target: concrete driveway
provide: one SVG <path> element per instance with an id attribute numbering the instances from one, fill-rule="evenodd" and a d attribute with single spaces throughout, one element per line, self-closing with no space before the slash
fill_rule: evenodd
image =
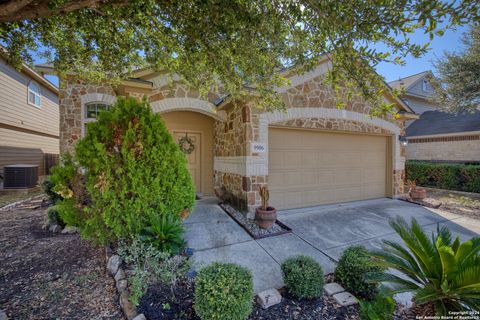
<path id="1" fill-rule="evenodd" d="M 329 205 L 307 208 L 287 210 L 279 212 L 279 219 L 293 229 L 292 233 L 278 236 L 255 240 L 223 211 L 217 204 L 219 199 L 207 198 L 197 202 L 195 209 L 185 222 L 186 238 L 188 245 L 194 249 L 194 262 L 197 268 L 215 261 L 232 262 L 245 266 L 251 270 L 254 278 L 254 289 L 255 293 L 274 287 L 279 288 L 283 286 L 280 264 L 288 257 L 301 254 L 311 256 L 319 262 L 327 273 L 333 272 L 336 264 L 344 249 L 352 245 L 364 245 L 369 249 L 380 248 L 382 239 L 386 239 L 399 241 L 399 237 L 393 231 L 388 224 L 388 220 L 398 215 L 403 216 L 408 222 L 413 216 L 427 231 L 435 231 L 438 224 L 447 225 L 454 234 L 458 234 L 464 240 L 480 234 L 480 220 L 473 219 L 423 207 L 398 200 L 382 199 L 352 202 L 344 204 Z"/>

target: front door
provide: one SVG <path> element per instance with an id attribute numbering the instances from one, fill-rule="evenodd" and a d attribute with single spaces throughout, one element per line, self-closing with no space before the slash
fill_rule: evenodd
<path id="1" fill-rule="evenodd" d="M 192 177 L 195 186 L 196 192 L 202 192 L 201 187 L 201 134 L 182 131 L 173 131 L 173 137 L 177 143 L 181 143 L 180 147 L 186 156 L 188 169 Z"/>

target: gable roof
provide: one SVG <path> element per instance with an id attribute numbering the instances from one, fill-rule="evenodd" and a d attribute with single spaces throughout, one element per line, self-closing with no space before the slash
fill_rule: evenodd
<path id="1" fill-rule="evenodd" d="M 397 79 L 399 80 L 392 81 L 388 83 L 392 88 L 396 89 L 400 89 L 405 88 L 403 89 L 407 90 L 411 87 L 418 81 L 426 77 L 427 76 L 433 76 L 432 71 L 428 70 L 413 75 L 402 78 Z"/>
<path id="2" fill-rule="evenodd" d="M 406 130 L 407 137 L 418 136 L 437 135 L 467 132 L 480 131 L 480 111 L 478 110 L 474 113 L 451 114 L 439 111 L 428 111 L 423 113 L 418 120 L 414 121 Z"/>

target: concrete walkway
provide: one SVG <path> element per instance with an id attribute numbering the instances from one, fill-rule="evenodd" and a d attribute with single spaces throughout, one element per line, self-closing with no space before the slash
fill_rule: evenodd
<path id="1" fill-rule="evenodd" d="M 350 202 L 350 203 L 289 210 L 279 212 L 279 219 L 293 229 L 293 233 L 256 240 L 252 239 L 248 233 L 234 221 L 217 205 L 219 199 L 213 198 L 198 200 L 193 212 L 185 222 L 185 236 L 189 246 L 194 249 L 194 264 L 198 268 L 215 261 L 232 262 L 245 266 L 251 270 L 254 278 L 254 289 L 255 293 L 274 287 L 279 288 L 283 286 L 280 264 L 288 257 L 301 254 L 311 256 L 321 264 L 326 274 L 333 272 L 336 263 L 344 250 L 351 245 L 364 245 L 369 249 L 380 248 L 382 239 L 401 241 L 388 224 L 388 219 L 401 214 L 408 222 L 413 216 L 427 231 L 435 231 L 438 223 L 447 225 L 454 234 L 458 234 L 463 239 L 467 239 L 480 233 L 480 220 L 473 219 L 423 207 L 398 200 L 384 199 Z"/>

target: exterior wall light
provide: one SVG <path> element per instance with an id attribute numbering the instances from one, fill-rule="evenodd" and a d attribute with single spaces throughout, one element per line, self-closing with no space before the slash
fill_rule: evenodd
<path id="1" fill-rule="evenodd" d="M 400 135 L 402 136 L 399 136 L 399 140 L 402 147 L 407 147 L 408 143 L 408 139 L 404 136 Z"/>

